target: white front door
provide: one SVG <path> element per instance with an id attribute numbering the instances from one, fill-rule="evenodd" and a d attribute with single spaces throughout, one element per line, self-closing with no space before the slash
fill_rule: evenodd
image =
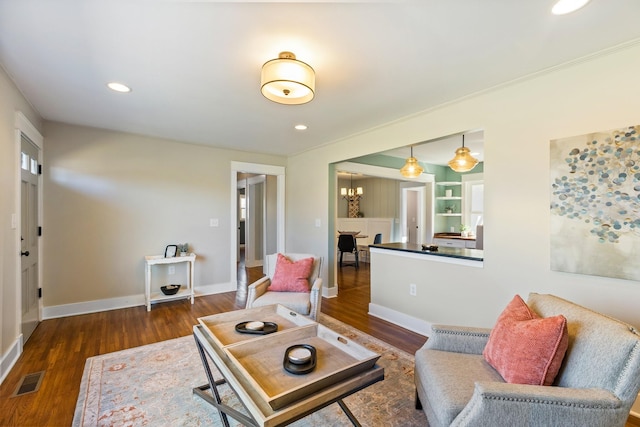
<path id="1" fill-rule="evenodd" d="M 21 146 L 21 269 L 21 305 L 22 316 L 21 327 L 24 341 L 25 343 L 40 321 L 39 302 L 38 245 L 39 241 L 38 224 L 38 189 L 39 149 L 29 139 L 22 135 Z"/>

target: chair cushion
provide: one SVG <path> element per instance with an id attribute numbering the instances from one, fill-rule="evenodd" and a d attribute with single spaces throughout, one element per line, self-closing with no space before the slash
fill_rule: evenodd
<path id="1" fill-rule="evenodd" d="M 541 318 L 527 306 L 520 296 L 516 295 L 499 317 L 496 324 L 491 333 L 483 354 L 488 363 L 496 369 L 508 383 L 540 385 L 551 385 L 560 369 L 568 344 L 567 319 L 562 315 L 545 318 Z"/>
<path id="2" fill-rule="evenodd" d="M 283 255 L 278 254 L 275 272 L 268 290 L 274 292 L 309 292 L 310 288 L 308 278 L 310 275 L 313 265 L 313 258 L 306 258 L 296 261 L 292 261 Z"/>
<path id="3" fill-rule="evenodd" d="M 433 425 L 450 426 L 453 421 L 468 403 L 474 393 L 475 381 L 503 382 L 500 374 L 489 365 L 480 354 L 469 354 L 427 349 L 423 347 L 415 353 L 415 378 L 416 384 L 424 393 L 422 404 L 430 406 L 438 422 Z"/>
<path id="4" fill-rule="evenodd" d="M 302 315 L 310 315 L 311 306 L 309 293 L 293 292 L 267 292 L 256 299 L 253 303 L 252 307 L 266 306 L 276 304 L 280 304 Z"/>

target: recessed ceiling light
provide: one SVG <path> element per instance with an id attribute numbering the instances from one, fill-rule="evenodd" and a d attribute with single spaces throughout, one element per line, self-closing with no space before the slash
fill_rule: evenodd
<path id="1" fill-rule="evenodd" d="M 590 0 L 560 0 L 552 7 L 552 13 L 556 15 L 562 15 L 570 13 L 575 11 L 581 8 L 587 4 Z"/>
<path id="2" fill-rule="evenodd" d="M 115 82 L 111 82 L 106 85 L 110 88 L 110 89 L 118 92 L 125 93 L 131 92 L 131 88 L 123 84 Z"/>
<path id="3" fill-rule="evenodd" d="M 297 126 L 296 124 L 294 128 L 297 130 L 306 130 L 307 128 L 307 126 L 303 124 L 298 124 Z"/>

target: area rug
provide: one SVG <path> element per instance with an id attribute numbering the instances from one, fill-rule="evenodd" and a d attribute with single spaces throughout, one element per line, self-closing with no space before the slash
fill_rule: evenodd
<path id="1" fill-rule="evenodd" d="M 192 389 L 207 382 L 193 336 L 180 338 L 89 358 L 86 362 L 73 421 L 73 426 L 222 426 L 220 418 L 216 409 L 192 393 Z M 413 426 L 428 425 L 423 411 L 415 409 L 414 402 L 413 356 L 359 331 L 329 316 L 321 315 L 320 322 L 331 329 L 381 355 L 378 364 L 385 368 L 385 379 L 348 397 L 343 400 L 363 426 Z M 337 404 L 332 404 L 292 424 L 297 427 L 352 425 Z M 246 413 L 243 407 L 227 385 L 219 387 L 224 403 Z M 230 418 L 231 426 L 241 425 Z M 221 378 L 220 374 L 214 370 L 214 378 Z"/>

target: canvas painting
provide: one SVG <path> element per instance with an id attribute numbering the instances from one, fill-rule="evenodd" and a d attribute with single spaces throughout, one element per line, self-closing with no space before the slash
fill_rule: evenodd
<path id="1" fill-rule="evenodd" d="M 640 125 L 554 140 L 550 144 L 551 204 L 551 269 L 556 271 L 609 277 L 640 281 Z"/>

